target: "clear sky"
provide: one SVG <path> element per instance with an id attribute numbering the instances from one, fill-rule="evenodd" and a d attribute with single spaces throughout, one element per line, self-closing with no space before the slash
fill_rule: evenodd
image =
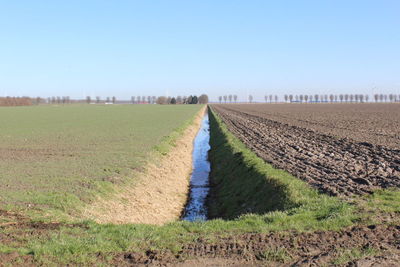
<path id="1" fill-rule="evenodd" d="M 87 95 L 105 97 L 114 95 L 119 99 L 128 99 L 133 95 L 184 95 L 206 93 L 214 100 L 221 94 L 237 94 L 243 101 L 248 92 L 260 101 L 265 94 L 306 93 L 400 93 L 400 1 L 373 0 L 263 1 L 204 1 L 148 1 L 87 1 L 22 1 L 0 0 L 0 95 L 31 96 L 68 96 L 81 99 Z"/>

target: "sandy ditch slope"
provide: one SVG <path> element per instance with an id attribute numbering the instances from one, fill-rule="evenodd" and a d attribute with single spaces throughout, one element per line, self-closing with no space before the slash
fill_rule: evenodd
<path id="1" fill-rule="evenodd" d="M 187 200 L 189 189 L 189 180 L 192 169 L 192 159 L 193 141 L 200 127 L 205 110 L 203 107 L 195 118 L 193 123 L 185 130 L 183 135 L 176 142 L 176 146 L 166 155 L 161 157 L 159 162 L 149 164 L 145 167 L 145 171 L 141 174 L 139 182 L 132 187 L 126 188 L 121 188 L 117 194 L 110 199 L 103 199 L 101 198 L 85 210 L 84 215 L 85 218 L 92 219 L 99 223 L 113 223 L 117 224 L 132 223 L 140 223 L 161 225 L 179 219 Z"/>

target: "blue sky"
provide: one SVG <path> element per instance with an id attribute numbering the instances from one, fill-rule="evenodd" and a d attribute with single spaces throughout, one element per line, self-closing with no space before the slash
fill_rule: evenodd
<path id="1" fill-rule="evenodd" d="M 207 93 L 214 101 L 221 94 L 236 94 L 243 100 L 248 92 L 260 101 L 265 94 L 310 93 L 400 93 L 400 1 L 328 1 L 284 1 L 81 1 L 12 1 L 0 0 L 0 95 L 57 96 L 69 96 L 82 99 L 85 95 L 106 97 L 114 95 L 120 99 L 138 95 L 183 95 Z"/>

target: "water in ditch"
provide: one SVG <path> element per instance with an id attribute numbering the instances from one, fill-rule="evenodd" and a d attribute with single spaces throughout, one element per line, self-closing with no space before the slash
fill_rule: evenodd
<path id="1" fill-rule="evenodd" d="M 207 211 L 206 202 L 209 191 L 209 183 L 210 163 L 208 160 L 208 151 L 210 150 L 209 139 L 210 141 L 209 122 L 208 116 L 206 113 L 202 121 L 201 127 L 194 141 L 193 158 L 193 169 L 190 181 L 190 196 L 182 218 L 183 220 L 192 221 L 203 221 L 207 220 Z"/>

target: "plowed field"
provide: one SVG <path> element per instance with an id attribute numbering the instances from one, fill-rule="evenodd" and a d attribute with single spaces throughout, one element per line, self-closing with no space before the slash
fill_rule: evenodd
<path id="1" fill-rule="evenodd" d="M 276 167 L 287 171 L 308 183 L 319 191 L 333 195 L 358 195 L 371 192 L 375 189 L 381 188 L 400 187 L 400 105 L 396 104 L 305 104 L 301 105 L 291 104 L 259 105 L 213 105 L 212 107 L 228 126 L 231 131 L 259 156 Z"/>

